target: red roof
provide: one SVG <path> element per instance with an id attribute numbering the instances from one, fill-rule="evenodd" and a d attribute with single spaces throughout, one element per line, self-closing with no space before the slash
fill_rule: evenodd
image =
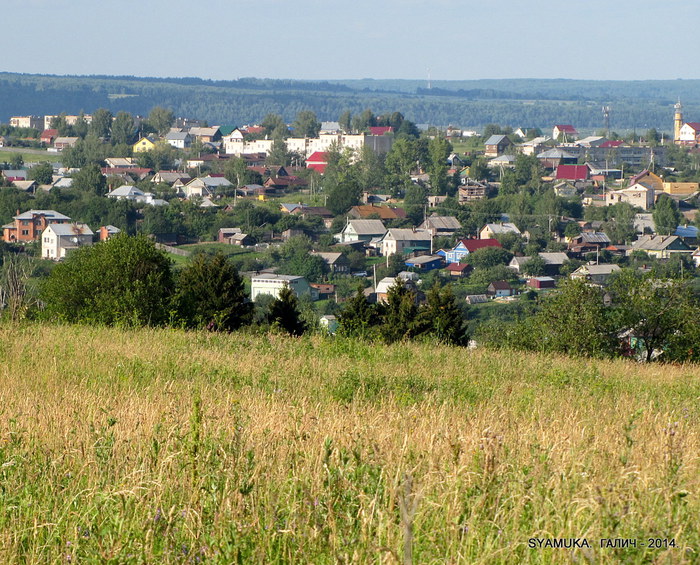
<path id="1" fill-rule="evenodd" d="M 249 134 L 253 134 L 262 133 L 265 131 L 263 126 L 249 126 L 248 128 L 242 129 L 240 130 L 243 132 Z"/>
<path id="2" fill-rule="evenodd" d="M 587 180 L 589 176 L 589 169 L 587 165 L 559 165 L 556 170 L 556 174 L 555 178 L 559 180 Z"/>
<path id="3" fill-rule="evenodd" d="M 601 148 L 612 148 L 621 146 L 624 142 L 625 141 L 619 140 L 608 140 L 600 145 Z"/>
<path id="4" fill-rule="evenodd" d="M 684 125 L 686 125 L 690 126 L 694 131 L 696 131 L 700 130 L 700 123 L 696 122 L 689 122 Z"/>
<path id="5" fill-rule="evenodd" d="M 317 151 L 308 156 L 305 163 L 320 163 L 327 164 L 327 159 L 328 153 L 326 152 Z"/>
<path id="6" fill-rule="evenodd" d="M 327 165 L 326 163 L 308 164 L 307 162 L 307 168 L 309 168 L 319 173 L 320 174 L 324 174 Z"/>
<path id="7" fill-rule="evenodd" d="M 46 138 L 53 137 L 57 137 L 59 133 L 57 129 L 45 129 L 42 133 L 40 137 L 41 139 Z"/>
<path id="8" fill-rule="evenodd" d="M 369 128 L 371 135 L 381 136 L 382 135 L 393 132 L 393 127 L 389 126 L 375 126 Z"/>
<path id="9" fill-rule="evenodd" d="M 576 129 L 571 125 L 555 125 L 555 126 L 560 132 L 571 133 L 577 133 Z"/>
<path id="10" fill-rule="evenodd" d="M 488 247 L 502 247 L 498 240 L 491 238 L 485 239 L 465 239 L 459 240 L 470 253 L 478 249 Z"/>
<path id="11" fill-rule="evenodd" d="M 449 263 L 446 268 L 446 270 L 454 272 L 463 272 L 469 268 L 469 265 L 466 263 Z"/>

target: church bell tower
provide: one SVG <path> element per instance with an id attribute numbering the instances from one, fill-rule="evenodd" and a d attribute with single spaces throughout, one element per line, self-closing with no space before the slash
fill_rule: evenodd
<path id="1" fill-rule="evenodd" d="M 680 143 L 680 130 L 683 124 L 683 120 L 682 107 L 680 100 L 674 105 L 675 112 L 674 115 L 674 143 Z"/>

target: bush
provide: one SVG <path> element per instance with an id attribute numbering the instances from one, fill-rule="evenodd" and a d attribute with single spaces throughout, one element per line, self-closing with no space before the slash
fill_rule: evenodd
<path id="1" fill-rule="evenodd" d="M 138 326 L 163 324 L 168 321 L 170 313 L 170 301 L 174 288 L 170 261 L 163 252 L 156 249 L 154 243 L 144 236 L 132 237 L 121 234 L 104 242 L 78 249 L 55 267 L 41 289 L 41 298 L 45 306 L 45 314 L 48 318 L 61 321 L 91 323 L 110 325 L 119 324 Z"/>

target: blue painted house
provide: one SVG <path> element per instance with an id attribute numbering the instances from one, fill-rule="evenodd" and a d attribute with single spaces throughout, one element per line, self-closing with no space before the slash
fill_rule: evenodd
<path id="1" fill-rule="evenodd" d="M 453 249 L 445 252 L 445 258 L 448 263 L 459 263 L 462 259 L 478 249 L 489 247 L 502 247 L 500 243 L 495 239 L 461 239 Z"/>

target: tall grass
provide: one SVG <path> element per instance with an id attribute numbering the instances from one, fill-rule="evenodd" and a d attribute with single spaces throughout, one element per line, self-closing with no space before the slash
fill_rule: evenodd
<path id="1" fill-rule="evenodd" d="M 22 327 L 0 326 L 0 562 L 5 563 L 411 563 L 699 563 L 700 409 L 700 368 L 576 360 L 561 357 L 471 351 L 417 344 L 375 345 L 339 339 L 188 333 L 170 330 L 124 330 L 36 325 Z M 675 539 L 676 548 L 599 548 L 599 538 L 633 538 L 645 543 L 648 537 Z M 529 538 L 588 538 L 592 549 L 530 549 Z"/>

